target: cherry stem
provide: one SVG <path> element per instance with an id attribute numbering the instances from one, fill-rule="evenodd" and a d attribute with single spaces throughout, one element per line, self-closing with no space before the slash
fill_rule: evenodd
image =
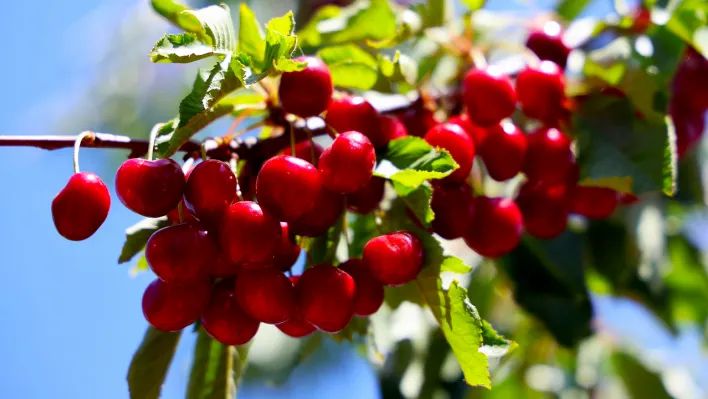
<path id="1" fill-rule="evenodd" d="M 201 149 L 201 157 L 203 161 L 206 161 L 208 158 L 207 150 L 205 145 L 206 141 L 203 141 L 200 147 Z"/>
<path id="2" fill-rule="evenodd" d="M 147 160 L 152 160 L 156 137 L 157 138 L 158 131 L 166 124 L 162 123 L 158 123 L 153 126 L 153 127 L 150 133 L 148 144 Z"/>
<path id="3" fill-rule="evenodd" d="M 474 47 L 470 49 L 470 56 L 476 68 L 483 69 L 487 67 L 487 62 L 486 58 L 483 53 L 479 48 Z"/>
<path id="4" fill-rule="evenodd" d="M 73 164 L 74 172 L 75 174 L 80 172 L 79 163 L 79 151 L 82 141 L 87 138 L 93 137 L 93 132 L 88 131 L 84 131 L 78 135 L 74 143 Z"/>

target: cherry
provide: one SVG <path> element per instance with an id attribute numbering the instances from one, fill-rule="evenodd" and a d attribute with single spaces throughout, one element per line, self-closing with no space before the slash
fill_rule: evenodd
<path id="1" fill-rule="evenodd" d="M 516 81 L 516 90 L 519 102 L 523 111 L 528 117 L 537 119 L 548 124 L 555 124 L 563 114 L 563 103 L 565 99 L 565 82 L 562 70 L 554 63 L 550 61 L 543 61 L 537 66 L 528 66 L 518 74 Z"/>
<path id="2" fill-rule="evenodd" d="M 633 205 L 639 202 L 640 198 L 635 195 L 631 193 L 621 193 L 619 197 L 619 203 L 625 205 Z"/>
<path id="3" fill-rule="evenodd" d="M 512 178 L 518 174 L 522 169 L 527 152 L 528 143 L 526 135 L 511 122 L 503 122 L 487 129 L 487 136 L 479 152 L 490 177 L 497 181 L 504 181 Z"/>
<path id="4" fill-rule="evenodd" d="M 368 316 L 376 312 L 382 306 L 384 299 L 384 289 L 383 285 L 371 276 L 363 264 L 362 260 L 354 258 L 347 261 L 339 265 L 339 269 L 349 274 L 355 281 L 356 289 L 354 313 L 359 316 Z"/>
<path id="5" fill-rule="evenodd" d="M 218 160 L 207 160 L 198 164 L 191 172 L 187 180 L 184 193 L 184 203 L 187 209 L 208 225 L 216 225 L 225 209 L 237 199 L 237 179 L 228 164 Z"/>
<path id="6" fill-rule="evenodd" d="M 375 150 L 369 139 L 357 131 L 350 131 L 338 135 L 330 147 L 325 149 L 319 160 L 319 170 L 323 185 L 332 191 L 344 194 L 351 193 L 361 188 L 371 179 L 376 160 Z"/>
<path id="7" fill-rule="evenodd" d="M 442 148 L 448 151 L 459 167 L 448 176 L 444 178 L 444 182 L 465 182 L 472 168 L 474 159 L 475 151 L 474 142 L 460 126 L 448 123 L 444 123 L 435 126 L 428 131 L 424 138 L 431 146 Z"/>
<path id="8" fill-rule="evenodd" d="M 237 301 L 243 310 L 251 317 L 259 321 L 270 324 L 277 324 L 288 320 L 293 314 L 295 307 L 295 295 L 292 282 L 279 270 L 270 269 L 244 271 L 236 279 L 235 289 Z"/>
<path id="9" fill-rule="evenodd" d="M 693 47 L 688 47 L 685 51 L 683 57 L 676 70 L 672 84 L 673 94 L 673 98 L 681 98 L 682 105 L 699 113 L 703 114 L 708 107 L 708 82 L 705 77 L 708 76 L 708 61 L 697 51 Z"/>
<path id="10" fill-rule="evenodd" d="M 51 208 L 53 220 L 57 230 L 64 238 L 74 241 L 85 240 L 94 234 L 106 219 L 110 208 L 110 194 L 105 184 L 97 175 L 87 172 L 80 172 L 71 176 L 66 185 L 53 200 Z"/>
<path id="11" fill-rule="evenodd" d="M 134 158 L 126 161 L 120 166 L 116 174 L 115 186 L 119 200 L 130 210 L 143 216 L 150 217 L 158 217 L 163 216 L 176 207 L 182 198 L 185 184 L 185 177 L 180 167 L 174 160 L 168 159 L 149 160 Z"/>
<path id="12" fill-rule="evenodd" d="M 145 251 L 146 260 L 157 277 L 167 282 L 176 282 L 202 278 L 206 275 L 211 264 L 216 261 L 218 254 L 218 249 L 207 231 L 193 225 L 184 223 L 165 227 L 152 234 L 147 243 Z"/>
<path id="13" fill-rule="evenodd" d="M 316 331 L 316 327 L 306 320 L 302 314 L 298 306 L 296 306 L 293 316 L 288 320 L 282 323 L 276 325 L 277 328 L 287 335 L 294 338 L 300 338 L 311 334 Z M 295 287 L 297 287 L 297 282 L 301 276 L 291 276 L 290 280 Z"/>
<path id="14" fill-rule="evenodd" d="M 530 181 L 541 182 L 549 186 L 564 183 L 568 177 L 574 164 L 574 158 L 571 149 L 571 143 L 569 138 L 562 132 L 554 128 L 540 128 L 532 133 L 527 137 L 528 141 L 528 146 L 523 170 Z"/>
<path id="15" fill-rule="evenodd" d="M 522 213 L 525 230 L 532 236 L 543 239 L 549 239 L 561 235 L 566 228 L 570 205 L 570 189 L 565 185 L 558 185 L 549 187 L 527 181 L 521 188 L 519 195 L 516 200 L 517 205 Z"/>
<path id="16" fill-rule="evenodd" d="M 323 151 L 323 148 L 319 145 L 309 140 L 298 142 L 295 146 L 295 152 L 294 156 L 305 161 L 309 162 L 315 166 L 317 166 L 317 162 L 319 158 Z M 278 155 L 291 155 L 293 151 L 289 148 L 280 152 Z"/>
<path id="17" fill-rule="evenodd" d="M 630 29 L 633 32 L 639 34 L 645 33 L 651 24 L 651 14 L 650 10 L 643 5 L 640 6 L 633 9 L 632 13 L 633 23 Z"/>
<path id="18" fill-rule="evenodd" d="M 232 262 L 241 264 L 246 263 L 259 263 L 271 261 L 276 253 L 280 239 L 281 229 L 278 221 L 269 214 L 263 211 L 257 203 L 249 201 L 241 201 L 230 205 L 223 214 L 218 233 L 220 247 L 229 257 Z"/>
<path id="19" fill-rule="evenodd" d="M 526 46 L 531 50 L 542 60 L 548 60 L 554 62 L 559 65 L 561 69 L 565 69 L 570 49 L 564 43 L 562 39 L 562 28 L 556 21 L 548 21 L 541 29 L 537 29 L 532 31 L 527 39 Z"/>
<path id="20" fill-rule="evenodd" d="M 400 120 L 404 125 L 409 135 L 419 137 L 423 137 L 428 131 L 431 128 L 438 123 L 435 118 L 434 112 L 429 109 L 422 106 L 422 103 L 418 102 L 417 105 L 402 112 L 397 115 Z"/>
<path id="21" fill-rule="evenodd" d="M 266 210 L 281 221 L 291 221 L 296 219 L 312 209 L 318 194 L 321 190 L 320 176 L 317 169 L 307 161 L 291 156 L 276 156 L 266 161 L 259 173 L 256 184 L 256 193 L 259 204 Z"/>
<path id="22" fill-rule="evenodd" d="M 683 158 L 690 150 L 698 144 L 703 136 L 705 129 L 705 122 L 704 111 L 696 111 L 689 107 L 682 98 L 674 96 L 670 101 L 669 106 L 669 113 L 672 117 L 675 128 L 677 152 L 679 158 Z"/>
<path id="23" fill-rule="evenodd" d="M 583 216 L 589 219 L 601 219 L 606 218 L 612 215 L 619 203 L 619 196 L 618 192 L 612 189 L 604 187 L 577 186 L 572 201 L 572 212 Z"/>
<path id="24" fill-rule="evenodd" d="M 393 116 L 382 115 L 379 119 L 379 134 L 376 143 L 372 142 L 376 148 L 386 147 L 390 141 L 403 137 L 408 136 L 408 132 L 404 124 L 397 118 Z"/>
<path id="25" fill-rule="evenodd" d="M 514 111 L 517 98 L 510 79 L 494 67 L 488 67 L 484 69 L 477 68 L 469 70 L 463 80 L 462 89 L 463 101 L 471 121 L 482 128 L 497 124 L 503 119 L 510 116 Z"/>
<path id="26" fill-rule="evenodd" d="M 473 212 L 473 202 L 471 190 L 468 184 L 463 183 L 461 184 L 446 184 L 436 185 L 434 188 L 430 205 L 435 215 L 435 219 L 432 222 L 433 231 L 442 237 L 449 240 L 461 237 L 469 230 Z"/>
<path id="27" fill-rule="evenodd" d="M 213 277 L 226 278 L 235 276 L 241 272 L 241 266 L 231 261 L 228 255 L 221 251 L 219 251 L 214 261 L 209 265 L 208 270 L 208 274 Z"/>
<path id="28" fill-rule="evenodd" d="M 332 81 L 330 72 L 326 64 L 317 58 L 308 56 L 301 56 L 293 60 L 300 62 L 307 62 L 308 65 L 303 70 L 283 73 L 280 82 L 278 93 L 282 106 L 285 111 L 299 116 L 305 118 L 319 115 L 328 108 L 333 91 Z"/>
<path id="29" fill-rule="evenodd" d="M 212 289 L 208 305 L 202 317 L 202 324 L 207 333 L 215 339 L 225 345 L 242 345 L 247 343 L 254 337 L 258 330 L 260 323 L 247 315 L 239 305 L 235 297 L 233 280 L 221 280 Z"/>
<path id="30" fill-rule="evenodd" d="M 362 97 L 358 96 L 349 96 L 337 100 L 333 100 L 328 109 L 325 119 L 326 123 L 338 133 L 343 133 L 349 131 L 356 131 L 361 133 L 367 137 L 372 143 L 376 147 L 384 146 L 388 143 L 382 135 L 379 127 L 380 121 L 380 115 L 376 109 L 366 100 Z"/>
<path id="31" fill-rule="evenodd" d="M 302 315 L 309 322 L 322 331 L 333 333 L 340 331 L 346 327 L 353 317 L 356 297 L 356 287 L 355 280 L 347 273 L 330 265 L 318 265 L 304 271 L 296 285 L 297 302 Z"/>
<path id="32" fill-rule="evenodd" d="M 472 122 L 467 114 L 460 114 L 449 118 L 448 123 L 455 124 L 461 127 L 470 137 L 474 142 L 476 148 L 481 148 L 482 144 L 485 139 L 487 135 L 487 130 L 483 128 L 477 126 Z"/>
<path id="33" fill-rule="evenodd" d="M 493 198 L 481 196 L 475 197 L 474 204 L 475 210 L 470 229 L 463 238 L 469 247 L 483 257 L 495 258 L 501 256 L 509 252 L 519 244 L 523 226 L 522 214 L 514 201 L 506 198 Z"/>
<path id="34" fill-rule="evenodd" d="M 294 234 L 290 233 L 288 224 L 284 222 L 281 222 L 281 237 L 275 256 L 271 261 L 262 263 L 247 263 L 240 266 L 245 270 L 259 270 L 267 268 L 274 268 L 285 272 L 286 271 L 290 270 L 299 257 L 301 250 L 300 246 L 296 244 Z"/>
<path id="35" fill-rule="evenodd" d="M 366 214 L 371 212 L 377 208 L 384 197 L 385 183 L 385 179 L 375 176 L 370 179 L 368 183 L 358 190 L 346 196 L 347 209 L 358 214 Z"/>
<path id="36" fill-rule="evenodd" d="M 363 252 L 363 261 L 370 274 L 382 284 L 390 286 L 399 286 L 414 280 L 422 268 L 424 259 L 424 249 L 421 240 L 413 234 L 403 231 L 384 235 L 373 238 L 365 245 Z"/>
<path id="37" fill-rule="evenodd" d="M 289 223 L 289 229 L 293 234 L 301 236 L 316 237 L 325 234 L 329 228 L 335 224 L 339 219 L 344 209 L 344 196 L 332 192 L 323 187 L 320 192 L 315 202 L 315 205 L 312 210 L 293 222 Z"/>
<path id="38" fill-rule="evenodd" d="M 142 300 L 142 309 L 145 318 L 152 326 L 160 330 L 172 332 L 181 330 L 194 322 L 202 316 L 209 302 L 210 286 L 208 279 L 195 280 L 188 283 L 169 283 L 156 279 L 146 288 Z"/>

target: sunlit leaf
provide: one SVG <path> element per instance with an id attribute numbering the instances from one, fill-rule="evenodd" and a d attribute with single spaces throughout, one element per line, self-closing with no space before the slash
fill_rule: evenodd
<path id="1" fill-rule="evenodd" d="M 135 353 L 131 361 L 127 376 L 128 386 L 131 399 L 159 399 L 164 380 L 180 339 L 181 332 L 164 332 L 149 326 L 140 346 Z"/>

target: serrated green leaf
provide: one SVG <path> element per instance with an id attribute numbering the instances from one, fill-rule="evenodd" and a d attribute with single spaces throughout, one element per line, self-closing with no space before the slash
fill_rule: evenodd
<path id="1" fill-rule="evenodd" d="M 509 340 L 498 334 L 486 320 L 481 320 L 482 336 L 483 345 L 479 350 L 489 357 L 500 357 L 505 355 L 518 346 L 514 341 Z"/>
<path id="2" fill-rule="evenodd" d="M 396 175 L 391 178 L 394 189 L 410 210 L 414 213 L 417 218 L 424 226 L 429 227 L 434 218 L 434 213 L 430 206 L 432 195 L 432 188 L 426 184 L 422 184 L 416 187 L 400 183 L 398 180 L 394 179 Z"/>
<path id="3" fill-rule="evenodd" d="M 118 261 L 119 265 L 130 261 L 135 255 L 144 250 L 148 240 L 153 233 L 160 229 L 169 225 L 169 223 L 166 217 L 159 218 L 146 218 L 125 230 L 126 239 L 123 245 Z"/>
<path id="4" fill-rule="evenodd" d="M 152 62 L 159 63 L 187 63 L 196 61 L 216 54 L 211 46 L 205 44 L 198 40 L 197 36 L 192 33 L 186 33 L 175 35 L 166 35 L 158 41 L 149 54 Z"/>
<path id="5" fill-rule="evenodd" d="M 389 161 L 397 170 L 382 166 L 377 168 L 376 175 L 387 178 L 411 189 L 415 189 L 428 179 L 440 179 L 447 176 L 459 167 L 447 151 L 434 148 L 421 138 L 409 136 L 391 141 L 388 146 L 388 150 L 382 159 Z"/>
<path id="6" fill-rule="evenodd" d="M 198 24 L 209 39 L 209 43 L 217 53 L 224 54 L 235 52 L 236 42 L 235 31 L 228 6 L 223 4 L 219 6 L 210 6 L 197 10 L 185 10 L 180 13 L 180 20 L 186 20 L 189 26 Z"/>
<path id="7" fill-rule="evenodd" d="M 224 399 L 235 398 L 237 389 L 245 367 L 247 351 L 247 347 L 235 347 L 222 344 L 211 337 L 204 329 L 200 327 L 198 333 L 186 396 L 187 399 Z"/>
<path id="8" fill-rule="evenodd" d="M 274 67 L 276 62 L 282 58 L 290 58 L 297 44 L 297 36 L 294 35 L 294 28 L 295 24 L 293 12 L 291 11 L 284 16 L 270 20 L 266 26 L 266 44 L 264 60 L 264 68 L 270 69 Z"/>
<path id="9" fill-rule="evenodd" d="M 130 364 L 127 376 L 128 385 L 131 399 L 159 399 L 164 380 L 180 339 L 181 332 L 164 332 L 149 326 L 140 346 L 134 354 Z"/>
<path id="10" fill-rule="evenodd" d="M 284 57 L 280 57 L 275 64 L 274 69 L 279 72 L 286 72 L 301 71 L 307 66 L 307 62 L 300 62 Z"/>
<path id="11" fill-rule="evenodd" d="M 484 6 L 486 2 L 486 0 L 462 0 L 462 2 L 469 10 L 473 12 L 476 11 Z"/>
<path id="12" fill-rule="evenodd" d="M 171 0 L 152 0 L 151 3 L 154 10 L 169 21 L 188 32 L 198 33 L 202 31 L 202 26 L 198 22 L 196 23 L 191 19 L 182 17 L 180 14 L 190 8 L 178 2 Z"/>
<path id="13" fill-rule="evenodd" d="M 265 34 L 255 15 L 246 3 L 240 3 L 239 26 L 238 51 L 249 56 L 255 65 L 260 69 L 264 68 L 265 42 Z"/>

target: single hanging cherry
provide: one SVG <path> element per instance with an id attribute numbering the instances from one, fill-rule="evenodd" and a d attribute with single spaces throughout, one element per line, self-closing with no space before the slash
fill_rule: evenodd
<path id="1" fill-rule="evenodd" d="M 564 44 L 562 37 L 563 31 L 559 23 L 555 21 L 548 21 L 539 29 L 533 29 L 527 39 L 526 46 L 531 50 L 542 60 L 548 60 L 558 64 L 561 69 L 565 69 L 570 51 L 570 48 Z"/>
<path id="2" fill-rule="evenodd" d="M 145 250 L 146 259 L 153 272 L 162 280 L 168 282 L 177 282 L 203 278 L 207 275 L 211 264 L 217 261 L 218 255 L 218 249 L 209 233 L 200 226 L 185 223 L 165 227 L 153 233 L 147 243 Z"/>
<path id="3" fill-rule="evenodd" d="M 374 146 L 378 147 L 386 144 L 385 140 L 380 135 L 380 115 L 376 109 L 366 100 L 362 97 L 358 96 L 348 96 L 335 100 L 333 100 L 328 109 L 325 119 L 326 123 L 338 133 L 343 133 L 349 131 L 355 131 L 359 132 L 368 138 Z"/>
<path id="4" fill-rule="evenodd" d="M 270 269 L 245 271 L 236 277 L 235 291 L 237 300 L 242 309 L 252 318 L 261 322 L 269 324 L 277 324 L 286 321 L 292 317 L 295 309 L 295 294 L 292 282 L 280 270 Z"/>
<path id="5" fill-rule="evenodd" d="M 519 102 L 524 113 L 531 118 L 537 119 L 549 125 L 556 125 L 559 120 L 563 116 L 565 96 L 565 80 L 562 71 L 557 64 L 550 61 L 543 61 L 537 66 L 528 66 L 518 74 L 516 81 L 516 90 Z"/>
<path id="6" fill-rule="evenodd" d="M 257 203 L 249 201 L 240 201 L 229 206 L 223 214 L 218 234 L 220 248 L 228 255 L 231 261 L 238 264 L 271 262 L 275 257 L 281 237 L 281 228 L 279 222 L 271 215 L 263 211 Z"/>
<path id="7" fill-rule="evenodd" d="M 521 171 L 525 160 L 528 145 L 526 135 L 510 121 L 505 121 L 487 129 L 487 135 L 483 144 L 480 149 L 480 154 L 488 173 L 491 178 L 497 181 L 505 181 L 514 177 Z"/>
<path id="8" fill-rule="evenodd" d="M 470 119 L 475 124 L 482 127 L 488 127 L 497 124 L 503 119 L 511 116 L 515 108 L 517 97 L 509 77 L 500 72 L 497 68 L 491 66 L 484 68 L 475 68 L 468 71 L 463 80 L 462 87 L 463 101 Z"/>
<path id="9" fill-rule="evenodd" d="M 423 266 L 424 256 L 424 249 L 421 240 L 411 233 L 403 231 L 379 236 L 371 239 L 364 247 L 362 260 L 370 275 L 384 285 L 397 286 L 407 283 L 415 279 Z"/>
<path id="10" fill-rule="evenodd" d="M 286 222 L 293 221 L 311 210 L 321 189 L 320 175 L 317 169 L 307 161 L 292 156 L 283 155 L 272 158 L 265 162 L 258 175 L 256 183 L 256 194 L 259 204 L 271 214 L 280 220 Z"/>
<path id="11" fill-rule="evenodd" d="M 138 214 L 148 217 L 158 217 L 166 215 L 178 205 L 183 196 L 185 184 L 185 177 L 179 165 L 173 159 L 164 159 L 152 160 L 133 158 L 124 162 L 117 171 L 115 185 L 119 200 L 129 209 Z"/>
<path id="12" fill-rule="evenodd" d="M 254 337 L 258 330 L 260 323 L 247 315 L 239 305 L 235 297 L 233 280 L 225 279 L 216 284 L 212 289 L 210 299 L 202 317 L 202 324 L 207 333 L 215 339 L 225 345 L 242 345 L 247 343 Z"/>
<path id="13" fill-rule="evenodd" d="M 513 200 L 506 198 L 493 198 L 481 196 L 475 198 L 474 204 L 475 210 L 470 229 L 464 237 L 465 241 L 470 248 L 482 256 L 492 258 L 501 256 L 511 251 L 519 244 L 523 228 L 523 217 L 517 205 Z"/>
<path id="14" fill-rule="evenodd" d="M 210 283 L 208 279 L 193 280 L 187 283 L 169 283 L 156 279 L 146 288 L 142 300 L 142 310 L 147 321 L 155 328 L 165 331 L 178 331 L 190 325 L 200 318 L 206 309 L 209 301 L 210 293 Z"/>
<path id="15" fill-rule="evenodd" d="M 331 191 L 343 194 L 352 193 L 364 186 L 372 177 L 376 159 L 374 147 L 367 137 L 357 131 L 349 131 L 338 135 L 330 147 L 326 148 L 319 160 L 319 170 L 323 185 Z"/>
<path id="16" fill-rule="evenodd" d="M 356 284 L 354 279 L 346 272 L 330 265 L 317 265 L 306 270 L 300 277 L 296 285 L 297 304 L 302 314 L 306 320 L 322 331 L 333 333 L 340 331 L 346 327 L 354 315 L 356 292 Z"/>
<path id="17" fill-rule="evenodd" d="M 447 150 L 459 167 L 448 176 L 442 181 L 460 183 L 465 182 L 472 168 L 475 154 L 475 148 L 473 140 L 469 136 L 459 125 L 448 123 L 444 123 L 435 126 L 428 131 L 423 138 L 432 146 Z"/>
<path id="18" fill-rule="evenodd" d="M 278 94 L 283 108 L 286 112 L 294 114 L 304 118 L 316 116 L 323 112 L 328 108 L 333 91 L 331 74 L 327 66 L 324 62 L 317 58 L 309 56 L 302 56 L 294 59 L 294 61 L 307 63 L 307 65 L 303 70 L 283 73 L 279 85 Z"/>
<path id="19" fill-rule="evenodd" d="M 211 226 L 216 226 L 224 210 L 232 203 L 237 200 L 237 186 L 236 177 L 230 167 L 224 162 L 217 160 L 207 160 L 196 165 L 187 178 L 184 195 L 184 203 L 188 211 L 194 214 L 201 221 Z"/>
<path id="20" fill-rule="evenodd" d="M 575 164 L 574 157 L 571 148 L 571 141 L 564 133 L 557 129 L 544 127 L 538 129 L 527 136 L 528 144 L 523 171 L 529 179 L 534 182 L 540 182 L 549 186 L 565 183 L 570 175 Z"/>

